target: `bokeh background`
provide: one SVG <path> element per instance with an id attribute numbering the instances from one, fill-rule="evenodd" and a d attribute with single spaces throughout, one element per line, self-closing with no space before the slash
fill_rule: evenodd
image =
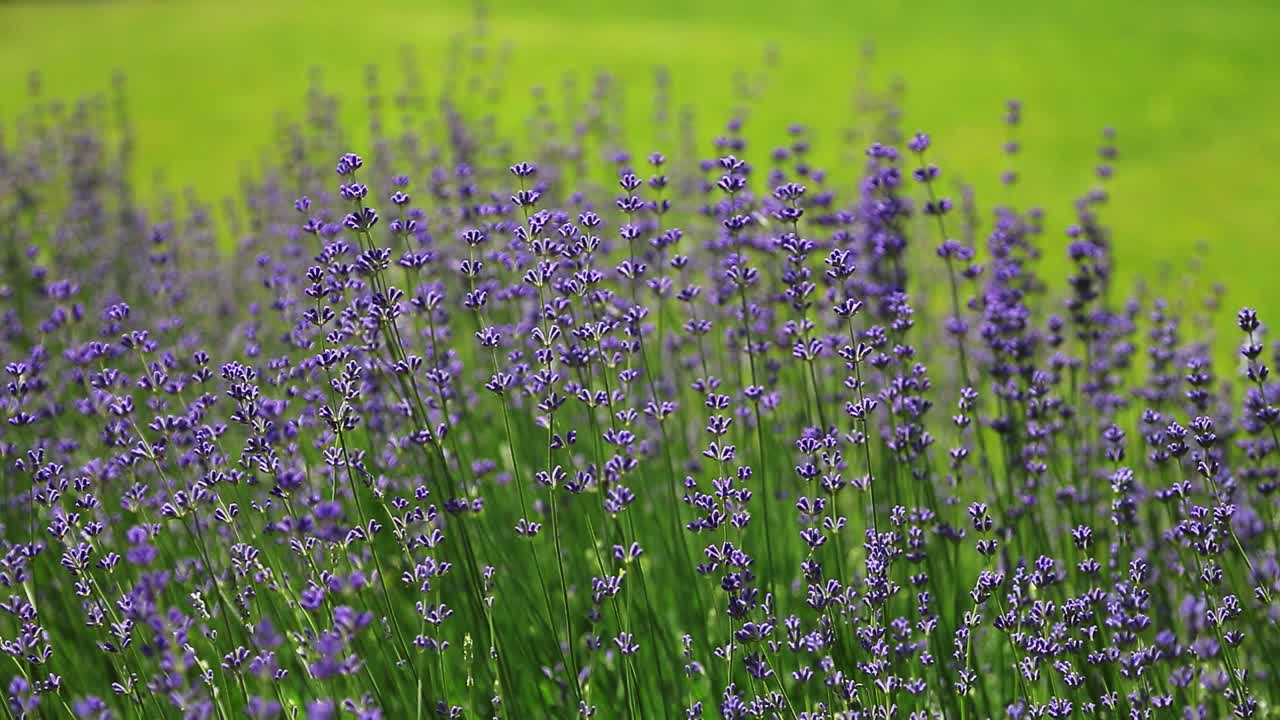
<path id="1" fill-rule="evenodd" d="M 1249 304 L 1280 312 L 1280 236 L 1280 103 L 1279 2 L 1242 0 L 1141 2 L 907 1 L 643 0 L 624 2 L 489 0 L 481 12 L 494 55 L 509 58 L 500 105 L 503 122 L 523 122 L 533 106 L 530 89 L 539 84 L 554 90 L 570 72 L 587 88 L 594 72 L 607 69 L 627 83 L 636 152 L 654 149 L 645 133 L 656 66 L 669 69 L 676 105 L 693 105 L 708 139 L 731 115 L 735 73 L 759 83 L 760 98 L 750 118 L 748 136 L 770 148 L 790 121 L 804 121 L 816 134 L 815 150 L 829 165 L 840 162 L 838 135 L 848 125 L 858 73 L 903 80 L 903 129 L 930 131 L 946 177 L 971 182 L 985 206 L 1000 201 L 1004 101 L 1014 97 L 1025 103 L 1016 201 L 1045 206 L 1054 243 L 1071 217 L 1071 200 L 1091 186 L 1101 128 L 1115 127 L 1120 151 L 1107 217 L 1114 229 L 1119 273 L 1157 284 L 1184 283 L 1195 293 L 1217 280 L 1228 286 L 1228 305 Z M 366 66 L 377 65 L 392 88 L 408 45 L 428 89 L 448 81 L 450 47 L 460 33 L 477 32 L 477 8 L 468 2 L 191 1 L 125 2 L 0 2 L 0 122 L 12 126 L 26 104 L 30 71 L 40 72 L 43 95 L 68 98 L 107 91 L 115 71 L 123 72 L 137 141 L 135 170 L 142 193 L 191 184 L 208 199 L 237 195 L 238 179 L 268 153 L 280 117 L 299 117 L 313 71 L 348 98 L 344 116 L 359 138 Z M 1194 260 L 1199 246 L 1207 248 L 1201 268 Z M 1061 246 L 1045 250 L 1054 263 Z"/>

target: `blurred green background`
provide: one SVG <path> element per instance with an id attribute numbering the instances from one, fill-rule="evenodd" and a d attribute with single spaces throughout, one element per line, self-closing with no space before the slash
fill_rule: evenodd
<path id="1" fill-rule="evenodd" d="M 838 132 L 849 123 L 853 87 L 866 42 L 878 51 L 872 71 L 882 84 L 893 74 L 906 82 L 904 129 L 931 131 L 946 176 L 973 182 L 983 207 L 1008 199 L 1047 208 L 1053 243 L 1046 254 L 1059 257 L 1073 198 L 1092 185 L 1100 128 L 1116 127 L 1120 154 L 1110 208 L 1121 273 L 1163 283 L 1183 281 L 1196 243 L 1208 242 L 1209 256 L 1195 282 L 1221 281 L 1229 285 L 1229 302 L 1280 312 L 1280 285 L 1272 277 L 1280 256 L 1277 163 L 1280 158 L 1280 63 L 1273 44 L 1280 33 L 1278 2 L 1161 2 L 890 1 L 646 0 L 624 3 L 571 0 L 492 0 L 486 4 L 492 38 L 509 48 L 512 61 L 502 113 L 521 123 L 532 106 L 528 89 L 537 83 L 556 89 L 567 70 L 577 72 L 584 88 L 595 70 L 608 69 L 629 82 L 628 104 L 638 153 L 650 150 L 643 133 L 655 65 L 670 68 L 676 104 L 693 103 L 708 138 L 730 115 L 734 71 L 758 71 L 770 46 L 780 57 L 747 130 L 758 151 L 773 147 L 791 120 L 813 126 L 820 158 L 830 165 L 842 158 Z M 322 68 L 328 89 L 344 89 L 348 121 L 360 128 L 365 65 L 382 65 L 385 87 L 396 88 L 402 45 L 412 45 L 428 88 L 439 87 L 451 38 L 473 26 L 473 8 L 462 2 L 0 2 L 0 122 L 11 123 L 25 104 L 28 71 L 42 72 L 46 95 L 70 98 L 107 89 L 114 70 L 124 71 L 137 135 L 138 176 L 144 195 L 157 184 L 196 186 L 207 199 L 236 192 L 238 179 L 271 142 L 279 115 L 300 117 L 311 68 Z M 1024 101 L 1022 181 L 1010 197 L 1000 189 L 1003 102 L 1010 97 Z"/>

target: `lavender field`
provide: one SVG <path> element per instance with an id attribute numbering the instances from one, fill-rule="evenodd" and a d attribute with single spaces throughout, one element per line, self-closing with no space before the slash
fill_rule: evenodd
<path id="1" fill-rule="evenodd" d="M 1280 718 L 1280 516 L 1280 387 L 1269 375 L 1280 354 L 1267 327 L 1270 298 L 1227 292 L 1231 277 L 1161 278 L 1160 264 L 1213 268 L 1215 248 L 1164 258 L 1149 238 L 1149 267 L 1119 269 L 1114 213 L 1199 216 L 1206 207 L 1119 208 L 1110 188 L 1125 172 L 1125 129 L 1099 126 L 1075 191 L 1038 197 L 1028 190 L 1025 140 L 1036 109 L 1011 98 L 988 109 L 993 172 L 981 193 L 943 144 L 903 117 L 910 80 L 867 71 L 842 90 L 842 133 L 818 132 L 802 112 L 778 133 L 757 130 L 753 119 L 769 113 L 746 67 L 724 103 L 689 105 L 673 100 L 673 68 L 639 85 L 605 72 L 538 86 L 529 112 L 505 112 L 498 87 L 531 69 L 499 59 L 482 33 L 441 56 L 373 70 L 359 87 L 300 82 L 307 100 L 273 121 L 273 145 L 246 161 L 237 198 L 211 203 L 197 176 L 157 188 L 137 177 L 139 131 L 126 80 L 81 101 L 50 98 L 37 71 L 0 139 L 0 586 L 0 679 L 7 718 L 399 720 L 405 718 L 777 718 L 781 719 Z M 362 107 L 368 123 L 353 132 L 349 108 Z M 1280 257 L 1263 249 L 1250 262 L 1265 269 Z"/>

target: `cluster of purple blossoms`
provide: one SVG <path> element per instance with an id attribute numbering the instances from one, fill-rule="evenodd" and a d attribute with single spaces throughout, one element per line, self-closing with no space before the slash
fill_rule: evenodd
<path id="1" fill-rule="evenodd" d="M 488 92 L 491 70 L 465 65 L 430 104 L 414 72 L 387 107 L 377 73 L 369 73 L 371 153 L 349 153 L 332 96 L 313 88 L 304 123 L 287 127 L 264 172 L 218 214 L 192 191 L 145 205 L 130 182 L 131 129 L 107 125 L 99 102 L 65 106 L 38 98 L 0 146 L 0 524 L 0 632 L 7 718 L 33 718 L 780 718 L 793 720 L 1268 717 L 1280 700 L 1273 668 L 1280 648 L 1280 387 L 1269 374 L 1280 353 L 1254 309 L 1239 310 L 1235 338 L 1213 336 L 1222 290 L 1164 300 L 1121 284 L 1104 215 L 1117 140 L 1106 131 L 1098 171 L 1077 201 L 1065 203 L 1066 237 L 1046 236 L 1048 210 L 1005 203 L 980 214 L 972 190 L 948 180 L 931 137 L 899 132 L 893 93 L 864 88 L 867 129 L 852 166 L 821 168 L 808 128 L 793 125 L 774 149 L 758 146 L 738 114 L 710 144 L 698 142 L 693 115 L 674 113 L 661 75 L 654 124 L 671 154 L 627 152 L 616 79 L 604 75 L 561 116 L 541 89 L 528 152 L 453 87 Z M 1005 185 L 1014 185 L 1022 106 L 1008 103 Z"/>

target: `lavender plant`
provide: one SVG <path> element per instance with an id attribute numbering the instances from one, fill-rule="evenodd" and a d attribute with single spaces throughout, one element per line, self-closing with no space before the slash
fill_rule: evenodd
<path id="1" fill-rule="evenodd" d="M 1050 205 L 1073 219 L 1066 238 L 1047 237 L 1044 210 L 1005 199 L 982 212 L 972 188 L 950 182 L 928 135 L 901 133 L 896 89 L 861 88 L 853 163 L 829 172 L 815 164 L 809 130 L 794 125 L 771 151 L 750 134 L 751 88 L 714 142 L 699 141 L 690 112 L 671 120 L 668 74 L 657 77 L 660 153 L 632 146 L 624 130 L 620 82 L 602 75 L 584 100 L 569 82 L 560 116 L 553 91 L 541 89 L 524 138 L 495 117 L 501 69 L 459 51 L 444 91 L 429 104 L 413 68 L 391 103 L 372 70 L 368 155 L 351 153 L 336 99 L 318 86 L 239 201 L 216 213 L 192 190 L 145 205 L 129 178 L 131 138 L 123 95 L 65 106 L 38 97 L 0 145 L 0 306 L 2 519 L 0 625 L 8 718 L 790 718 L 1243 718 L 1272 716 L 1277 701 L 1280 393 L 1268 370 L 1280 355 L 1256 310 L 1238 311 L 1238 337 L 1214 337 L 1220 290 L 1197 301 L 1121 283 L 1104 214 L 1117 143 L 1108 130 L 1095 183 L 1077 201 Z M 1014 189 L 1021 104 L 1008 104 L 1003 184 Z"/>

